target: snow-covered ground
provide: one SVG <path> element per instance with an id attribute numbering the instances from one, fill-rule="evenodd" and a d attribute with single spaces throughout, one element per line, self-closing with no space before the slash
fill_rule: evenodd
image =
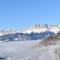
<path id="1" fill-rule="evenodd" d="M 0 42 L 0 57 L 5 57 L 6 59 L 7 60 L 59 60 L 59 56 L 56 54 L 58 54 L 57 50 L 59 50 L 60 53 L 60 50 L 56 48 L 60 48 L 59 46 L 60 46 L 59 44 L 55 45 L 47 46 L 41 46 L 40 44 L 40 40 L 34 40 L 32 41 L 21 41 L 7 42 Z M 56 58 L 56 56 L 57 56 L 57 57 Z"/>

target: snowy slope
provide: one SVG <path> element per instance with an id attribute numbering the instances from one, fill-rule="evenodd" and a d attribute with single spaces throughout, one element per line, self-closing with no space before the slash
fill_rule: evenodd
<path id="1" fill-rule="evenodd" d="M 17 42 L 19 41 L 13 42 L 4 42 L 0 43 L 0 57 L 4 58 L 2 59 L 6 58 L 6 60 L 56 60 L 59 59 L 55 56 L 59 56 L 55 54 L 55 49 L 58 48 L 60 48 L 59 45 L 60 47 L 60 44 L 52 45 L 48 46 L 44 46 L 40 45 L 41 40 L 40 42 L 40 40 L 36 40 L 34 41 L 26 41 L 22 42 L 24 41 Z M 59 40 L 59 42 L 60 42 L 60 41 Z"/>

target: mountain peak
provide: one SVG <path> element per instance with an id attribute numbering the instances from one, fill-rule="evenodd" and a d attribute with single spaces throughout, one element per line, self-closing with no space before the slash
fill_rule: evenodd
<path id="1" fill-rule="evenodd" d="M 34 25 L 30 28 L 29 28 L 22 32 L 25 33 L 29 33 L 33 32 L 38 33 L 42 32 L 49 31 L 56 33 L 58 33 L 60 30 L 60 25 L 57 24 L 53 25 L 41 24 L 36 24 Z"/>
<path id="2" fill-rule="evenodd" d="M 39 28 L 48 28 L 48 25 L 46 24 L 36 24 L 32 27 Z"/>

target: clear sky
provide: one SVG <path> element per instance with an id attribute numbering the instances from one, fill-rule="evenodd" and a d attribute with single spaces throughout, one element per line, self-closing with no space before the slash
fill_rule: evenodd
<path id="1" fill-rule="evenodd" d="M 28 27 L 35 24 L 59 24 L 60 22 L 60 0 L 0 0 L 0 29 L 4 28 L 2 29 L 9 28 L 17 28 L 18 29 Z"/>

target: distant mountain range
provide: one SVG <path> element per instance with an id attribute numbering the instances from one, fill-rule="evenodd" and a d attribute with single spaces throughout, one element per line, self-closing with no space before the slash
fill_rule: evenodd
<path id="1" fill-rule="evenodd" d="M 52 35 L 59 34 L 60 34 L 60 25 L 54 25 L 40 24 L 35 24 L 35 25 L 27 29 L 23 29 L 22 31 L 18 31 L 14 29 L 2 30 L 0 30 L 0 41 L 19 41 L 24 40 L 22 41 L 29 40 L 39 40 L 47 38 Z"/>

